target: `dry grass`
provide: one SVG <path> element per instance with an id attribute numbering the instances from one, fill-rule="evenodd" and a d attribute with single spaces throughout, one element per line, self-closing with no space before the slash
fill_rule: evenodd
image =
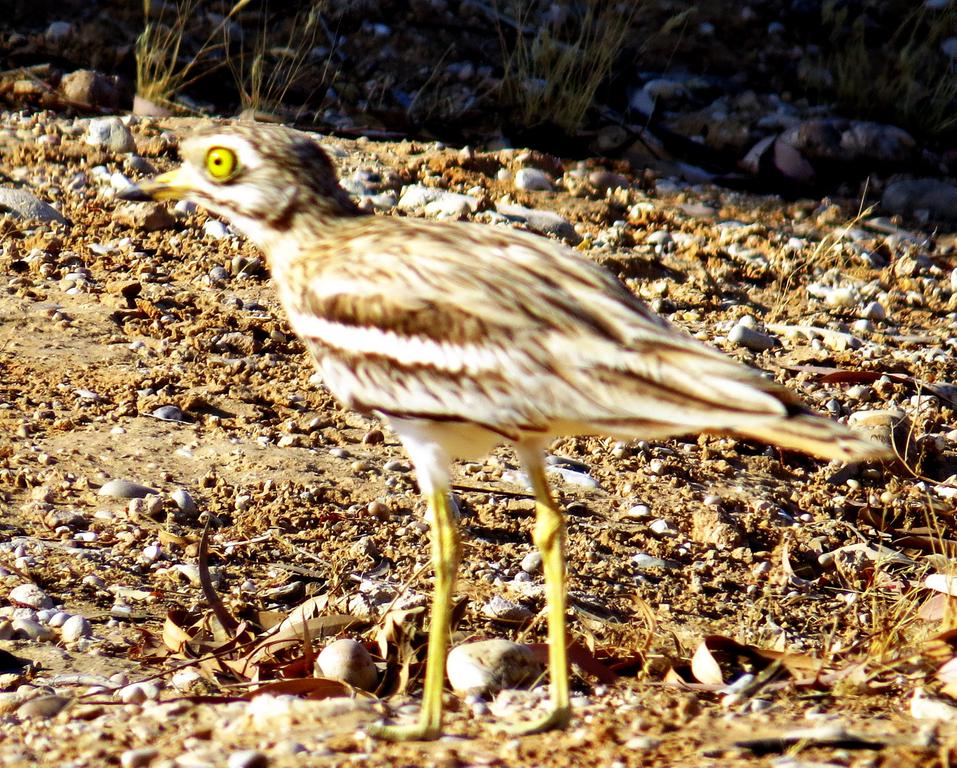
<path id="1" fill-rule="evenodd" d="M 549 124 L 573 134 L 582 123 L 600 85 L 604 82 L 632 33 L 632 23 L 637 11 L 637 3 L 622 3 L 611 0 L 587 0 L 577 3 L 566 0 L 555 4 L 544 0 L 517 0 L 501 13 L 510 23 L 500 23 L 498 28 L 503 54 L 505 72 L 502 84 L 502 96 L 517 107 L 517 120 L 526 127 Z"/>
<path id="2" fill-rule="evenodd" d="M 238 0 L 216 24 L 195 52 L 184 51 L 184 38 L 189 28 L 196 26 L 196 16 L 200 0 L 177 0 L 173 3 L 160 5 L 155 11 L 151 0 L 143 0 L 145 26 L 135 45 L 137 95 L 159 105 L 170 106 L 174 97 L 184 88 L 217 66 L 211 62 L 213 55 L 224 47 L 218 41 L 233 17 L 249 4 L 251 0 Z"/>
<path id="3" fill-rule="evenodd" d="M 841 109 L 857 117 L 887 121 L 901 126 L 924 138 L 943 139 L 957 135 L 957 74 L 951 61 L 941 50 L 941 43 L 957 30 L 957 9 L 952 5 L 940 10 L 930 10 L 923 4 L 896 2 L 866 4 L 858 16 L 851 16 L 848 5 L 832 1 L 825 4 L 822 13 L 823 27 L 830 30 L 830 55 L 825 55 L 825 64 L 834 76 L 833 91 Z M 882 23 L 874 25 L 869 14 L 869 9 L 884 16 Z"/>
<path id="4" fill-rule="evenodd" d="M 241 106 L 244 111 L 281 112 L 292 92 L 304 88 L 314 90 L 318 84 L 328 84 L 334 73 L 330 72 L 331 55 L 317 62 L 315 52 L 323 26 L 321 15 L 329 5 L 328 0 L 314 0 L 298 12 L 287 27 L 288 31 L 285 35 L 276 35 L 277 19 L 271 17 L 267 6 L 262 13 L 250 52 L 241 45 L 236 55 L 228 57 L 227 61 L 239 92 Z"/>

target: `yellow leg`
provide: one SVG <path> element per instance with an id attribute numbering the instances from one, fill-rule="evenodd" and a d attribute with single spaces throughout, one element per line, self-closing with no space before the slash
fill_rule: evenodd
<path id="1" fill-rule="evenodd" d="M 451 626 L 451 601 L 459 558 L 459 541 L 456 523 L 449 502 L 447 490 L 435 490 L 428 498 L 428 504 L 432 514 L 431 534 L 432 544 L 432 558 L 435 580 L 422 706 L 418 722 L 410 725 L 374 725 L 369 728 L 370 735 L 390 741 L 423 740 L 438 738 L 441 731 L 446 655 Z"/>
<path id="2" fill-rule="evenodd" d="M 549 712 L 541 719 L 507 728 L 510 734 L 517 735 L 529 734 L 567 727 L 571 716 L 565 622 L 566 595 L 565 588 L 564 552 L 565 525 L 561 512 L 557 509 L 551 495 L 544 470 L 539 460 L 532 462 L 527 456 L 525 461 L 536 499 L 536 519 L 532 538 L 542 555 L 544 571 L 548 629 L 550 689 L 551 699 Z"/>

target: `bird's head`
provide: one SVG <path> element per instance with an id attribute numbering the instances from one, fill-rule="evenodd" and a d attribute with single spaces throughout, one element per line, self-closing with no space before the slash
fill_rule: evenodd
<path id="1" fill-rule="evenodd" d="M 300 223 L 303 216 L 321 220 L 357 213 L 355 205 L 339 185 L 335 168 L 325 152 L 305 134 L 276 126 L 257 124 L 204 127 L 186 138 L 180 144 L 181 166 L 120 193 L 121 198 L 129 200 L 190 200 L 229 220 L 255 242 L 262 245 Z"/>

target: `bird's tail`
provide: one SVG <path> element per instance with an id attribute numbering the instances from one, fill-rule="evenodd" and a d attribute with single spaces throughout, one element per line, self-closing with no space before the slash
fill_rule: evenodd
<path id="1" fill-rule="evenodd" d="M 822 458 L 851 462 L 893 458 L 893 453 L 889 446 L 876 442 L 857 434 L 842 424 L 831 419 L 808 412 L 800 412 L 790 416 L 754 423 L 734 430 L 740 436 L 807 453 Z"/>

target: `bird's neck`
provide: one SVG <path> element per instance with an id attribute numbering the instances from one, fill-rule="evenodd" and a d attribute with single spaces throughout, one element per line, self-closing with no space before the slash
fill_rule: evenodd
<path id="1" fill-rule="evenodd" d="M 309 205 L 293 206 L 269 219 L 251 219 L 237 222 L 237 227 L 266 254 L 273 269 L 281 269 L 288 260 L 296 258 L 302 250 L 321 240 L 325 240 L 334 235 L 337 228 L 356 219 L 372 215 L 362 210 L 347 197 L 344 201 L 332 200 L 314 201 Z"/>

